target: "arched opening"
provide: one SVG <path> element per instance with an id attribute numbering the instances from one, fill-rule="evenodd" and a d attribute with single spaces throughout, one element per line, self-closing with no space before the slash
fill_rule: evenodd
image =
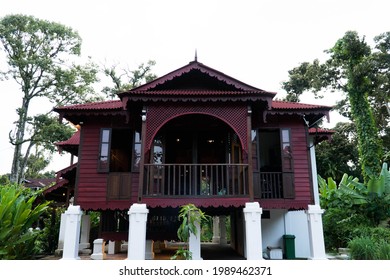
<path id="1" fill-rule="evenodd" d="M 237 136 L 231 127 L 222 121 L 212 116 L 200 114 L 189 114 L 174 119 L 165 124 L 159 131 L 154 139 L 152 148 L 153 154 L 150 162 L 159 163 L 194 163 L 237 163 L 241 163 L 241 146 Z M 232 149 L 236 149 L 236 154 L 232 153 Z"/>
<path id="2" fill-rule="evenodd" d="M 238 136 L 232 128 L 224 122 L 216 117 L 204 114 L 187 114 L 173 119 L 162 126 L 154 138 L 150 151 L 150 156 L 147 160 L 146 169 L 146 189 L 143 195 L 167 195 L 174 196 L 247 195 L 247 164 L 242 164 L 242 146 Z"/>

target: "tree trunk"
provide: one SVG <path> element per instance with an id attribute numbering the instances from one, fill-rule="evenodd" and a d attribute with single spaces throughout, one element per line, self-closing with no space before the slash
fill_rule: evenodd
<path id="1" fill-rule="evenodd" d="M 21 183 L 24 172 L 22 165 L 22 147 L 24 140 L 25 131 L 26 127 L 28 111 L 30 99 L 25 96 L 23 99 L 22 107 L 18 109 L 19 120 L 17 122 L 17 126 L 15 136 L 12 140 L 10 136 L 11 143 L 15 146 L 12 164 L 11 170 L 10 181 L 17 184 Z"/>

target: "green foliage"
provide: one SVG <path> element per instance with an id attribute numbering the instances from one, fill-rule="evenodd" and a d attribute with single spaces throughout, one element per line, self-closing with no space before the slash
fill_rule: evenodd
<path id="1" fill-rule="evenodd" d="M 53 254 L 58 247 L 58 239 L 60 227 L 61 214 L 65 212 L 66 209 L 59 207 L 60 208 L 49 207 L 43 215 L 43 226 L 41 230 L 40 234 L 35 243 L 35 245 L 40 254 Z"/>
<path id="2" fill-rule="evenodd" d="M 10 184 L 9 175 L 10 174 L 3 174 L 5 175 L 0 175 L 0 187 L 5 185 L 9 185 Z"/>
<path id="3" fill-rule="evenodd" d="M 132 89 L 139 86 L 144 83 L 147 83 L 157 78 L 157 76 L 151 72 L 153 67 L 156 63 L 155 61 L 149 60 L 146 65 L 144 63 L 140 64 L 136 70 L 123 69 L 119 75 L 118 70 L 118 64 L 110 67 L 104 67 L 103 72 L 106 76 L 110 78 L 114 86 L 108 86 L 104 87 L 102 91 L 110 98 L 116 98 L 118 93 L 128 90 Z"/>
<path id="4" fill-rule="evenodd" d="M 371 238 L 365 237 L 361 237 L 353 239 L 349 242 L 348 247 L 350 250 L 350 255 L 351 259 L 358 260 L 375 260 L 377 255 L 376 250 L 377 250 L 375 245 L 376 245 L 372 240 Z"/>
<path id="5" fill-rule="evenodd" d="M 0 188 L 0 259 L 31 259 L 35 253 L 35 242 L 40 232 L 35 230 L 30 230 L 46 210 L 48 206 L 48 202 L 34 205 L 39 193 L 31 193 L 27 190 L 24 190 L 20 187 L 13 185 L 7 185 Z"/>
<path id="6" fill-rule="evenodd" d="M 355 227 L 352 231 L 350 240 L 359 237 L 368 237 L 372 239 L 375 243 L 378 243 L 382 241 L 390 242 L 390 228 L 388 225 L 382 226 L 373 227 L 371 226 L 365 226 L 362 225 Z"/>
<path id="7" fill-rule="evenodd" d="M 182 222 L 177 232 L 178 238 L 183 242 L 188 242 L 189 237 L 191 232 L 194 236 L 198 234 L 196 226 L 197 224 L 201 224 L 203 220 L 206 220 L 210 218 L 202 211 L 193 204 L 187 204 L 182 206 L 181 205 L 179 212 L 179 221 L 181 220 Z"/>
<path id="8" fill-rule="evenodd" d="M 346 93 L 345 98 L 338 104 L 337 109 L 344 115 L 350 118 L 356 126 L 357 139 L 358 143 L 359 161 L 364 181 L 367 182 L 372 174 L 378 174 L 383 156 L 383 149 L 386 153 L 390 150 L 390 146 L 383 147 L 383 143 L 390 143 L 388 136 L 385 132 L 389 129 L 390 117 L 389 96 L 390 82 L 390 53 L 389 43 L 390 33 L 385 33 L 375 38 L 376 47 L 372 48 L 366 43 L 364 38 L 360 38 L 356 32 L 348 31 L 342 38 L 338 40 L 332 48 L 327 51 L 330 57 L 326 62 L 322 63 L 316 60 L 311 63 L 306 62 L 289 71 L 289 81 L 283 83 L 283 88 L 288 92 L 287 99 L 297 101 L 302 93 L 309 90 L 316 94 L 322 90 L 327 89 L 340 91 Z"/>
<path id="9" fill-rule="evenodd" d="M 390 231 L 388 223 L 390 219 L 390 171 L 384 162 L 380 176 L 370 178 L 366 185 L 358 181 L 358 179 L 344 174 L 338 185 L 331 177 L 326 180 L 319 176 L 318 178 L 320 195 L 320 202 L 322 207 L 326 209 L 323 218 L 325 242 L 328 251 L 340 247 L 346 247 L 349 241 L 357 237 L 373 239 L 376 243 L 380 240 L 385 240 L 390 241 Z M 384 244 L 382 250 L 384 255 L 387 247 Z M 384 224 L 384 228 L 378 227 Z M 364 240 L 359 242 L 363 244 Z"/>
<path id="10" fill-rule="evenodd" d="M 362 180 L 361 173 L 361 169 L 359 161 L 359 156 L 357 147 L 356 130 L 354 123 L 337 123 L 333 129 L 332 141 L 323 141 L 316 146 L 316 157 L 318 174 L 319 174 L 324 178 L 332 177 L 334 180 L 339 181 L 345 173 Z"/>
<path id="11" fill-rule="evenodd" d="M 192 203 L 181 206 L 179 212 L 179 221 L 182 221 L 177 231 L 177 235 L 180 241 L 188 243 L 189 238 L 191 233 L 195 235 L 198 235 L 197 229 L 197 225 L 201 226 L 202 222 L 208 221 L 210 217 L 206 215 L 203 211 L 198 208 Z M 172 259 L 176 259 L 179 257 L 189 260 L 192 259 L 192 255 L 190 251 L 184 247 L 179 249 L 178 249 Z"/>
<path id="12" fill-rule="evenodd" d="M 203 220 L 201 223 L 201 241 L 204 242 L 208 242 L 212 240 L 213 234 L 213 223 L 212 219 L 206 219 L 208 220 Z"/>
<path id="13" fill-rule="evenodd" d="M 349 208 L 355 205 L 359 205 L 367 203 L 366 198 L 367 191 L 364 186 L 358 182 L 358 178 L 354 178 L 345 174 L 344 174 L 341 180 L 338 185 L 333 179 L 329 177 L 326 182 L 321 176 L 318 175 L 321 208 L 322 206 L 324 209 L 333 208 L 344 208 L 348 207 Z"/>
<path id="14" fill-rule="evenodd" d="M 10 178 L 11 182 L 20 183 L 23 176 L 31 148 L 35 145 L 48 148 L 47 144 L 52 142 L 52 136 L 58 136 L 57 129 L 53 130 L 53 126 L 40 126 L 41 132 L 30 137 L 28 133 L 35 130 L 35 126 L 41 124 L 41 116 L 34 118 L 29 115 L 30 101 L 40 98 L 44 98 L 57 106 L 69 103 L 73 104 L 97 99 L 92 86 L 97 80 L 98 67 L 91 62 L 81 65 L 74 63 L 80 55 L 81 45 L 81 39 L 78 33 L 70 28 L 58 23 L 41 20 L 31 16 L 21 15 L 8 15 L 0 19 L 0 41 L 2 45 L 8 67 L 5 71 L 0 72 L 0 78 L 12 78 L 20 87 L 22 95 L 21 106 L 16 109 L 18 118 L 15 123 L 15 129 L 9 135 L 10 143 L 15 146 Z M 22 148 L 24 144 L 28 145 L 25 154 Z M 45 139 L 51 139 L 50 141 L 43 141 Z M 53 145 L 49 148 L 53 151 Z"/>
<path id="15" fill-rule="evenodd" d="M 35 144 L 53 153 L 55 151 L 54 147 L 56 142 L 64 141 L 68 139 L 75 133 L 76 129 L 73 127 L 60 123 L 58 117 L 54 117 L 43 114 L 37 115 L 33 118 L 31 133 L 32 134 L 31 138 Z"/>
<path id="16" fill-rule="evenodd" d="M 173 260 L 192 260 L 192 252 L 187 249 L 183 247 L 176 250 L 175 254 L 170 258 Z"/>
<path id="17" fill-rule="evenodd" d="M 368 237 L 358 237 L 353 239 L 348 243 L 348 247 L 350 250 L 350 258 L 354 260 L 390 260 L 390 243 L 386 240 L 381 240 L 377 241 L 372 238 L 367 236 Z"/>
<path id="18" fill-rule="evenodd" d="M 347 247 L 349 241 L 355 236 L 360 234 L 355 230 L 360 227 L 367 227 L 372 226 L 362 213 L 358 213 L 344 208 L 328 208 L 323 215 L 323 224 L 325 244 L 327 250 L 332 251 L 336 250 L 341 247 Z"/>

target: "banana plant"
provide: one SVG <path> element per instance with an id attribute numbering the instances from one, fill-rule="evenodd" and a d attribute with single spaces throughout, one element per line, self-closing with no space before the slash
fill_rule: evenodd
<path id="1" fill-rule="evenodd" d="M 380 175 L 378 178 L 374 177 L 371 177 L 368 182 L 367 185 L 368 192 L 376 194 L 380 197 L 384 195 L 390 195 L 390 169 L 388 169 L 388 167 L 387 163 L 383 163 Z"/>
<path id="2" fill-rule="evenodd" d="M 351 209 L 353 208 L 357 211 L 363 211 L 366 216 L 375 224 L 379 223 L 390 218 L 390 171 L 387 164 L 384 163 L 379 177 L 370 177 L 366 185 L 362 183 L 356 178 L 344 174 L 338 185 L 331 177 L 326 180 L 318 176 L 321 206 L 325 209 L 330 208 L 338 208 Z"/>
<path id="3" fill-rule="evenodd" d="M 325 208 L 334 207 L 338 207 L 342 205 L 348 206 L 362 204 L 368 202 L 365 200 L 366 190 L 365 186 L 359 182 L 358 178 L 355 178 L 346 174 L 344 174 L 339 184 L 330 177 L 325 180 L 319 174 L 318 177 L 319 189 L 321 201 L 321 207 Z"/>

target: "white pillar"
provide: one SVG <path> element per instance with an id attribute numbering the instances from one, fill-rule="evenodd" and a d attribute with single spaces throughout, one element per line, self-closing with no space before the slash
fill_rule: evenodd
<path id="1" fill-rule="evenodd" d="M 105 257 L 104 240 L 102 239 L 95 239 L 93 243 L 93 254 L 91 255 L 91 259 L 96 260 L 103 260 Z"/>
<path id="2" fill-rule="evenodd" d="M 80 206 L 70 205 L 65 213 L 66 217 L 66 225 L 65 229 L 64 242 L 63 255 L 62 260 L 73 260 L 80 259 L 78 255 L 79 244 L 80 236 L 80 228 L 82 212 Z"/>
<path id="3" fill-rule="evenodd" d="M 218 216 L 214 216 L 213 219 L 213 233 L 212 242 L 215 243 L 219 244 L 220 242 L 220 220 Z"/>
<path id="4" fill-rule="evenodd" d="M 316 158 L 314 141 L 313 137 L 310 137 L 309 141 L 310 153 L 310 158 L 312 175 L 313 193 L 314 200 L 314 204 L 318 205 L 320 204 L 319 197 L 319 192 L 317 175 L 317 171 Z"/>
<path id="5" fill-rule="evenodd" d="M 148 239 L 147 241 L 146 239 L 146 244 L 145 259 L 148 260 L 152 260 L 154 259 L 154 255 L 155 255 L 153 251 L 153 242 L 154 244 L 153 240 Z"/>
<path id="6" fill-rule="evenodd" d="M 146 204 L 140 204 L 134 203 L 130 208 L 128 212 L 129 216 L 129 225 L 128 248 L 128 255 L 127 259 L 132 260 L 145 260 L 146 235 L 146 228 L 147 216 L 150 211 L 146 208 Z"/>
<path id="7" fill-rule="evenodd" d="M 55 251 L 55 255 L 58 256 L 62 256 L 62 253 L 64 244 L 64 240 L 66 223 L 66 217 L 65 213 L 62 213 L 61 216 L 60 221 L 60 225 L 58 242 L 58 246 L 56 250 Z"/>
<path id="8" fill-rule="evenodd" d="M 189 251 L 191 252 L 192 256 L 192 260 L 202 260 L 201 255 L 201 239 L 200 234 L 201 236 L 200 224 L 199 222 L 195 222 L 195 224 L 197 235 L 194 234 L 190 232 L 189 241 Z"/>
<path id="9" fill-rule="evenodd" d="M 114 241 L 116 240 L 112 241 L 110 240 L 108 244 L 108 249 L 107 253 L 110 254 L 114 254 L 118 253 L 121 249 L 121 242 L 119 241 Z"/>
<path id="10" fill-rule="evenodd" d="M 246 256 L 247 260 L 259 260 L 263 259 L 262 256 L 262 244 L 261 221 L 262 210 L 258 202 L 252 202 L 250 203 L 246 203 L 243 210 L 245 218 L 245 226 L 246 240 L 245 244 L 246 248 Z"/>
<path id="11" fill-rule="evenodd" d="M 224 244 L 223 245 L 227 244 L 226 231 L 226 216 L 221 216 L 219 217 L 220 233 L 220 244 Z"/>
<path id="12" fill-rule="evenodd" d="M 89 238 L 90 236 L 90 216 L 88 215 L 83 215 L 81 219 L 81 235 L 80 239 L 79 250 L 81 250 L 90 248 Z"/>
<path id="13" fill-rule="evenodd" d="M 324 211 L 319 205 L 308 205 L 307 215 L 308 217 L 309 241 L 310 243 L 310 255 L 309 259 L 316 260 L 327 259 L 325 251 L 324 239 L 323 230 L 322 219 L 322 215 Z"/>

